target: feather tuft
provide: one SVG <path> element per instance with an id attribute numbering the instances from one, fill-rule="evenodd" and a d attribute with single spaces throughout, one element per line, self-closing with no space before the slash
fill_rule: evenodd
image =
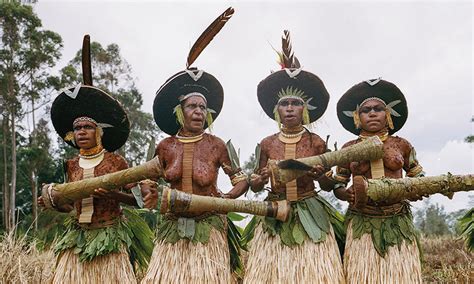
<path id="1" fill-rule="evenodd" d="M 188 69 L 190 67 L 205 48 L 212 40 L 227 22 L 234 14 L 234 8 L 230 7 L 222 13 L 218 18 L 214 20 L 200 36 L 194 44 L 191 49 L 188 55 L 186 67 Z"/>
<path id="2" fill-rule="evenodd" d="M 284 30 L 284 33 L 282 37 L 282 52 L 280 58 L 280 65 L 282 65 L 284 69 L 285 68 L 299 68 L 301 67 L 299 61 L 294 54 L 292 48 L 290 33 L 288 30 Z"/>
<path id="3" fill-rule="evenodd" d="M 82 56 L 82 65 L 83 79 L 84 85 L 88 85 L 91 86 L 93 85 L 92 78 L 91 59 L 90 46 L 90 37 L 89 35 L 85 35 L 83 39 Z"/>

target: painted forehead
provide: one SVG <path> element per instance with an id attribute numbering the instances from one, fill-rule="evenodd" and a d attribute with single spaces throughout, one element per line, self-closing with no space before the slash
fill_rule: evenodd
<path id="1" fill-rule="evenodd" d="M 201 103 L 205 105 L 207 105 L 206 100 L 200 96 L 196 95 L 194 95 L 187 98 L 183 101 L 184 104 L 195 103 Z"/>
<path id="2" fill-rule="evenodd" d="M 79 117 L 74 120 L 73 122 L 73 126 L 79 123 L 87 123 L 94 124 L 94 126 L 97 126 L 97 122 L 93 119 L 92 118 L 83 116 L 84 117 Z"/>
<path id="3" fill-rule="evenodd" d="M 302 98 L 298 97 L 284 97 L 280 99 L 279 102 L 284 101 L 305 101 Z"/>
<path id="4" fill-rule="evenodd" d="M 373 97 L 374 98 L 369 98 L 361 102 L 361 107 L 368 104 L 373 105 L 381 105 L 386 106 L 386 103 L 381 99 Z"/>

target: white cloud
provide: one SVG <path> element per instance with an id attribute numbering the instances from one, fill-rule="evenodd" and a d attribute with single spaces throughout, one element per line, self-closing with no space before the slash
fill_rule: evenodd
<path id="1" fill-rule="evenodd" d="M 437 151 L 417 151 L 418 158 L 428 176 L 432 176 L 450 173 L 455 174 L 474 174 L 474 145 L 461 141 L 454 140 L 452 141 L 448 141 L 442 148 Z M 433 195 L 430 199 L 431 202 L 436 202 L 444 206 L 448 212 L 468 207 L 469 195 L 474 195 L 474 192 L 457 192 L 451 200 L 440 194 Z M 423 201 L 411 203 L 417 208 L 423 207 Z"/>

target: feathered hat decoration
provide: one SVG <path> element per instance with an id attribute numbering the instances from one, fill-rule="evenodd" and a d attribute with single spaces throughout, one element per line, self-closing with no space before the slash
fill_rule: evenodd
<path id="1" fill-rule="evenodd" d="M 128 117 L 120 103 L 105 92 L 93 86 L 90 44 L 90 35 L 85 35 L 83 39 L 82 54 L 82 65 L 83 83 L 79 83 L 75 87 L 65 88 L 61 90 L 51 106 L 51 119 L 55 129 L 65 142 L 78 149 L 74 136 L 73 126 L 76 121 L 89 121 L 94 123 L 97 127 L 96 135 L 97 149 L 103 147 L 111 152 L 120 148 L 127 140 L 130 130 L 130 125 Z"/>
<path id="2" fill-rule="evenodd" d="M 301 68 L 300 62 L 299 62 L 297 58 L 294 54 L 292 48 L 290 33 L 288 30 L 284 30 L 284 33 L 282 37 L 282 51 L 280 52 L 276 50 L 278 57 L 277 63 L 281 66 L 281 69 L 297 69 Z"/>
<path id="3" fill-rule="evenodd" d="M 282 38 L 282 50 L 281 52 L 274 50 L 278 53 L 278 58 L 277 62 L 281 67 L 281 69 L 285 70 L 290 78 L 295 78 L 302 70 L 300 62 L 294 54 L 291 41 L 290 33 L 288 30 L 284 30 Z M 281 89 L 278 93 L 278 102 L 274 109 L 274 117 L 281 129 L 281 124 L 279 114 L 277 108 L 280 101 L 284 99 L 291 98 L 302 100 L 305 104 L 303 112 L 303 124 L 310 124 L 309 114 L 308 110 L 313 110 L 317 108 L 309 104 L 309 103 L 312 98 L 307 99 L 307 96 L 305 96 L 304 91 L 299 89 L 289 86 L 285 89 Z"/>
<path id="4" fill-rule="evenodd" d="M 222 28 L 234 14 L 234 8 L 230 7 L 224 11 L 221 15 L 214 20 L 200 36 L 196 41 L 190 50 L 187 59 L 186 68 L 189 69 L 191 65 L 197 58 L 206 47 L 219 32 Z"/>
<path id="5" fill-rule="evenodd" d="M 223 99 L 223 89 L 219 82 L 215 77 L 208 73 L 191 66 L 202 52 L 209 44 L 234 14 L 234 9 L 230 6 L 212 22 L 198 38 L 191 48 L 187 57 L 186 66 L 185 70 L 177 73 L 167 80 L 160 88 L 157 92 L 153 108 L 155 121 L 162 131 L 174 136 L 184 124 L 184 115 L 181 103 L 191 96 L 200 96 L 205 100 L 207 105 L 206 124 L 205 128 L 210 128 L 213 122 L 218 115 L 222 107 Z"/>

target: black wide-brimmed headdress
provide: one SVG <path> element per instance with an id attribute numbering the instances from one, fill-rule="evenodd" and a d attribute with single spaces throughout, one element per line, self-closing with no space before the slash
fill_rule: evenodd
<path id="1" fill-rule="evenodd" d="M 73 88 L 65 89 L 61 91 L 54 101 L 51 108 L 51 119 L 56 132 L 71 146 L 78 148 L 71 138 L 73 131 L 73 123 L 77 118 L 84 117 L 92 118 L 103 130 L 103 135 L 101 139 L 103 147 L 110 152 L 115 151 L 125 144 L 130 131 L 130 125 L 128 117 L 120 103 L 105 92 L 92 86 L 89 46 L 90 40 L 88 35 L 84 37 L 83 52 L 83 70 L 84 84 L 80 84 Z"/>
<path id="2" fill-rule="evenodd" d="M 174 113 L 174 109 L 180 102 L 180 98 L 192 93 L 198 93 L 204 96 L 207 102 L 207 108 L 213 111 L 211 114 L 214 121 L 222 110 L 224 96 L 223 89 L 218 80 L 212 75 L 201 70 L 187 69 L 176 74 L 170 78 L 161 86 L 156 95 L 153 106 L 153 112 L 155 121 L 161 130 L 170 135 L 175 135 L 181 127 L 176 118 Z M 210 126 L 206 123 L 204 129 Z"/>
<path id="3" fill-rule="evenodd" d="M 274 113 L 276 105 L 280 99 L 287 97 L 301 98 L 304 101 L 308 110 L 310 124 L 320 118 L 324 113 L 327 107 L 329 100 L 329 94 L 320 78 L 314 74 L 307 71 L 302 70 L 299 62 L 292 52 L 289 32 L 285 30 L 282 39 L 282 53 L 278 52 L 280 59 L 280 64 L 283 69 L 271 74 L 259 83 L 257 90 L 258 101 L 265 112 L 271 119 L 275 119 Z"/>
<path id="4" fill-rule="evenodd" d="M 153 106 L 153 112 L 155 121 L 161 130 L 170 135 L 175 135 L 181 127 L 174 113 L 175 109 L 186 95 L 197 93 L 203 96 L 207 102 L 207 107 L 212 117 L 212 122 L 216 119 L 222 109 L 224 96 L 223 89 L 218 80 L 212 75 L 202 70 L 190 67 L 204 49 L 225 24 L 232 16 L 234 12 L 233 8 L 228 8 L 225 12 L 220 15 L 201 35 L 191 49 L 187 59 L 186 69 L 177 73 L 168 79 L 157 91 Z M 204 129 L 209 127 L 207 120 Z"/>
<path id="5" fill-rule="evenodd" d="M 350 88 L 340 99 L 337 104 L 337 114 L 339 120 L 345 129 L 359 136 L 360 130 L 356 126 L 354 122 L 354 115 L 363 102 L 370 100 L 372 98 L 376 98 L 384 102 L 387 108 L 390 113 L 390 117 L 393 123 L 393 129 L 389 127 L 389 134 L 393 134 L 402 128 L 407 119 L 408 113 L 407 103 L 405 97 L 398 87 L 392 83 L 378 78 L 380 79 L 375 79 L 364 81 Z"/>

